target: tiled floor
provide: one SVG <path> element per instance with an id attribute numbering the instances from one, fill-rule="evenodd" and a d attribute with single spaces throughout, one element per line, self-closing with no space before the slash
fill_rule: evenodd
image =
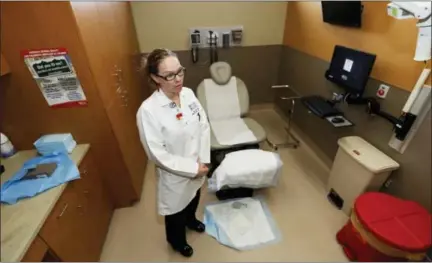
<path id="1" fill-rule="evenodd" d="M 342 212 L 334 208 L 326 199 L 324 184 L 318 178 L 325 178 L 329 171 L 314 155 L 307 145 L 303 144 L 297 149 L 279 149 L 284 165 L 284 170 L 279 185 L 273 189 L 266 189 L 258 192 L 264 196 L 274 218 L 282 234 L 282 242 L 251 251 L 241 252 L 222 246 L 214 239 L 206 234 L 188 233 L 188 241 L 195 251 L 193 258 L 187 259 L 172 251 L 166 244 L 164 230 L 163 218 L 157 215 L 155 199 L 156 187 L 155 183 L 154 166 L 149 164 L 144 184 L 144 188 L 141 202 L 133 207 L 117 210 L 114 215 L 101 259 L 103 261 L 183 261 L 206 262 L 211 261 L 250 262 L 265 261 L 269 262 L 286 261 L 348 261 L 335 239 L 335 234 L 348 219 Z M 252 117 L 264 126 L 268 133 L 271 140 L 275 142 L 282 142 L 284 138 L 283 121 L 274 110 L 259 110 L 252 112 Z M 214 195 L 207 193 L 204 188 L 198 214 L 201 219 L 203 210 L 205 204 L 216 199 Z"/>

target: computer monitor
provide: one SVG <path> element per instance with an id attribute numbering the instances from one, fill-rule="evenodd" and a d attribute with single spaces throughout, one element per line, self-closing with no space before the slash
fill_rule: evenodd
<path id="1" fill-rule="evenodd" d="M 333 54 L 329 69 L 326 71 L 325 76 L 328 80 L 333 82 L 343 87 L 346 91 L 348 93 L 355 97 L 360 97 L 362 96 L 370 74 L 376 59 L 376 55 L 338 45 L 336 45 Z"/>

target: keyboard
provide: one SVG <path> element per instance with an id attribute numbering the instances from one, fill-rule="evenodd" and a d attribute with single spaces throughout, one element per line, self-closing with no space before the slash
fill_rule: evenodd
<path id="1" fill-rule="evenodd" d="M 313 113 L 321 118 L 330 117 L 328 116 L 344 115 L 339 110 L 335 108 L 329 103 L 328 103 L 324 97 L 313 95 L 315 96 L 307 96 L 302 98 L 301 100 L 302 102 L 305 106 L 307 108 Z"/>

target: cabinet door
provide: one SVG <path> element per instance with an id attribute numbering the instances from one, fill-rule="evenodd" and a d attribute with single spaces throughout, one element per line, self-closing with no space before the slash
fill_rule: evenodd
<path id="1" fill-rule="evenodd" d="M 135 26 L 133 21 L 131 8 L 129 2 L 119 2 L 114 4 L 110 9 L 111 15 L 117 17 L 117 26 L 118 30 L 116 32 L 121 56 L 117 58 L 119 64 L 123 70 L 123 81 L 129 95 L 128 98 L 129 109 L 135 114 L 143 101 L 148 97 L 150 93 L 147 81 L 145 81 L 141 72 L 141 59 L 142 55 L 140 51 Z"/>
<path id="2" fill-rule="evenodd" d="M 132 181 L 133 189 L 137 196 L 141 195 L 142 188 L 147 162 L 147 157 L 140 141 L 135 117 L 138 107 L 145 98 L 146 91 L 145 86 L 139 83 L 138 61 L 139 53 L 138 44 L 129 4 L 125 2 L 71 2 L 86 48 L 95 80 L 114 133 L 118 144 Z"/>
<path id="3" fill-rule="evenodd" d="M 44 241 L 38 236 L 36 236 L 26 253 L 21 262 L 59 262 L 62 260 L 56 256 L 54 252 L 50 250 L 50 249 Z"/>
<path id="4" fill-rule="evenodd" d="M 107 108 L 107 112 L 110 119 L 124 158 L 132 177 L 134 187 L 140 195 L 146 169 L 147 158 L 139 138 L 138 130 L 136 124 L 136 115 L 139 105 L 144 101 L 146 93 L 146 86 L 142 84 L 139 73 L 139 49 L 129 2 L 98 2 L 97 5 L 100 22 L 104 25 L 103 32 L 105 32 L 107 41 L 113 42 L 110 46 L 110 52 L 114 55 L 117 79 L 114 82 L 117 91 L 117 98 Z"/>
<path id="5" fill-rule="evenodd" d="M 48 250 L 48 246 L 46 244 L 42 239 L 37 236 L 36 236 L 26 253 L 22 260 L 20 261 L 25 262 L 42 262 Z"/>
<path id="6" fill-rule="evenodd" d="M 106 236 L 109 230 L 110 223 L 114 209 L 113 204 L 106 189 L 100 173 L 92 158 L 90 151 L 80 165 L 79 169 L 83 179 L 75 188 L 80 202 L 82 219 L 85 223 L 80 230 L 86 233 L 86 238 L 80 242 L 86 243 L 86 253 L 88 257 L 88 261 L 99 261 L 100 255 L 102 251 Z"/>
<path id="7" fill-rule="evenodd" d="M 112 35 L 104 31 L 105 26 L 103 21 L 98 18 L 102 15 L 98 11 L 98 7 L 99 3 L 95 2 L 70 2 L 71 5 L 88 58 L 89 62 L 94 78 L 99 86 L 98 91 L 104 104 L 105 105 L 109 105 L 116 96 L 116 89 L 115 85 L 116 75 L 115 77 L 116 71 L 115 65 L 116 61 L 116 56 L 113 51 L 113 46 L 117 45 L 116 40 Z"/>
<path id="8" fill-rule="evenodd" d="M 0 76 L 2 76 L 9 73 L 10 72 L 10 68 L 9 65 L 6 60 L 2 53 L 0 54 L 1 58 L 1 62 L 0 67 L 1 73 L 0 71 Z"/>
<path id="9" fill-rule="evenodd" d="M 107 191 L 98 169 L 92 159 L 91 152 L 88 152 L 79 167 L 81 178 L 68 183 L 67 187 L 41 230 L 40 234 L 50 248 L 59 256 L 62 261 L 99 261 L 100 256 L 109 228 L 110 222 L 113 212 L 113 204 Z"/>
<path id="10" fill-rule="evenodd" d="M 89 261 L 87 253 L 86 243 L 84 242 L 86 235 L 82 228 L 86 223 L 80 214 L 80 202 L 74 188 L 69 184 L 68 184 L 40 231 L 39 235 L 62 261 Z"/>

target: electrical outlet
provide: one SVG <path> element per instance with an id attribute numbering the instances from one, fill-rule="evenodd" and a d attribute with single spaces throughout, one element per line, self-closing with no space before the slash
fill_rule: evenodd
<path id="1" fill-rule="evenodd" d="M 391 179 L 390 179 L 386 180 L 386 182 L 384 184 L 384 188 L 389 188 L 390 186 L 393 182 Z"/>
<path id="2" fill-rule="evenodd" d="M 376 95 L 378 97 L 384 99 L 387 95 L 388 92 L 390 88 L 388 85 L 382 84 L 381 84 L 378 89 Z"/>

